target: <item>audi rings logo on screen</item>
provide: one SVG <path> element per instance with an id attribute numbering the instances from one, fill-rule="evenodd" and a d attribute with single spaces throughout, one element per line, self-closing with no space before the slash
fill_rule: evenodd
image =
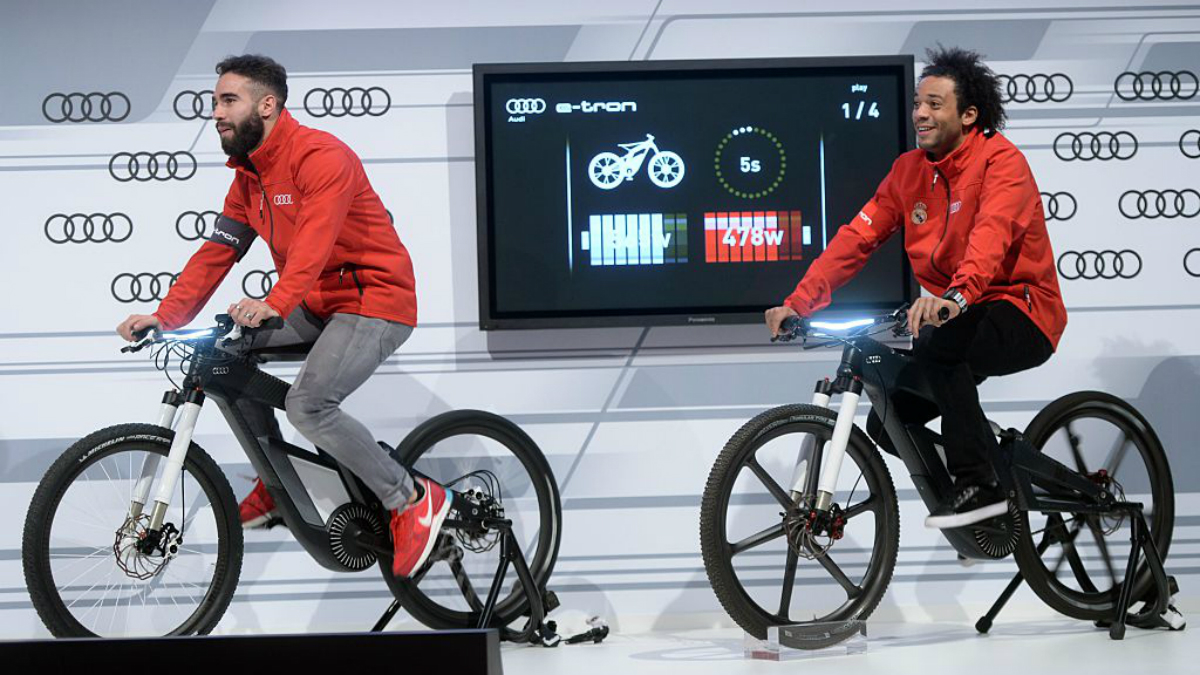
<path id="1" fill-rule="evenodd" d="M 123 213 L 106 214 L 102 213 L 85 214 L 81 213 L 67 214 L 58 213 L 49 217 L 43 227 L 47 239 L 56 244 L 95 242 L 96 243 L 107 242 L 119 243 L 131 238 L 133 223 L 129 216 Z"/>
<path id="2" fill-rule="evenodd" d="M 1193 98 L 1200 90 L 1200 81 L 1195 73 L 1187 70 L 1179 71 L 1149 71 L 1135 72 L 1127 71 L 1120 74 L 1114 82 L 1114 90 L 1117 96 L 1125 101 L 1184 100 Z"/>
<path id="3" fill-rule="evenodd" d="M 242 289 L 246 297 L 259 300 L 265 299 L 271 291 L 278 277 L 277 271 L 252 270 L 245 275 L 242 282 Z"/>
<path id="4" fill-rule="evenodd" d="M 212 114 L 212 99 L 214 94 L 213 90 L 203 90 L 199 91 L 185 90 L 178 93 L 173 100 L 173 109 L 178 118 L 185 120 L 194 120 L 198 119 L 209 120 L 213 119 Z"/>
<path id="5" fill-rule="evenodd" d="M 1131 249 L 1117 251 L 1112 250 L 1094 251 L 1067 251 L 1059 256 L 1057 264 L 1058 273 L 1065 279 L 1072 280 L 1084 279 L 1088 280 L 1103 279 L 1132 279 L 1140 273 L 1142 268 L 1142 260 L 1139 254 Z"/>
<path id="6" fill-rule="evenodd" d="M 515 98 L 506 100 L 505 107 L 506 112 L 512 115 L 537 114 L 541 114 L 547 109 L 547 105 L 544 99 L 540 98 Z"/>
<path id="7" fill-rule="evenodd" d="M 50 94 L 43 100 L 42 107 L 43 116 L 52 123 L 75 122 L 100 122 L 105 121 L 118 122 L 127 118 L 131 111 L 131 104 L 129 98 L 121 92 L 60 93 L 56 92 Z"/>
<path id="8" fill-rule="evenodd" d="M 1119 132 L 1084 132 L 1078 133 L 1066 132 L 1056 137 L 1053 146 L 1055 156 L 1064 161 L 1080 160 L 1084 161 L 1097 160 L 1105 161 L 1112 160 L 1130 160 L 1138 151 L 1138 140 L 1132 133 L 1125 131 Z"/>
<path id="9" fill-rule="evenodd" d="M 389 94 L 385 89 L 378 87 L 361 88 L 352 86 L 351 88 L 332 88 L 328 89 L 316 88 L 308 91 L 303 100 L 303 105 L 306 112 L 315 117 L 346 117 L 381 116 L 388 112 L 392 102 Z"/>
<path id="10" fill-rule="evenodd" d="M 110 289 L 113 296 L 116 300 L 123 303 L 161 301 L 165 298 L 168 291 L 177 279 L 177 275 L 167 272 L 157 273 L 121 273 L 113 279 Z"/>
<path id="11" fill-rule="evenodd" d="M 1074 196 L 1067 192 L 1059 192 L 1053 193 L 1041 192 L 1040 194 L 1046 221 L 1063 221 L 1071 219 L 1077 213 L 1077 202 Z"/>
<path id="12" fill-rule="evenodd" d="M 108 167 L 111 176 L 119 182 L 140 181 L 138 182 L 177 180 L 187 180 L 196 174 L 197 161 L 194 155 L 187 151 L 170 152 L 160 151 L 158 152 L 119 152 L 111 158 Z"/>
<path id="13" fill-rule="evenodd" d="M 1200 248 L 1193 248 L 1185 253 L 1183 260 L 1183 265 L 1186 273 L 1193 277 L 1200 278 Z"/>
<path id="14" fill-rule="evenodd" d="M 1001 92 L 1002 103 L 1029 103 L 1065 102 L 1072 96 L 1074 88 L 1072 79 L 1062 73 L 1047 74 L 1019 74 L 998 76 Z"/>
<path id="15" fill-rule="evenodd" d="M 1200 215 L 1200 192 L 1193 189 L 1169 190 L 1148 190 L 1144 191 L 1130 190 L 1122 194 L 1118 201 L 1119 212 L 1127 219 L 1137 219 L 1142 218 L 1153 219 L 1194 218 Z"/>
<path id="16" fill-rule="evenodd" d="M 194 241 L 207 238 L 220 215 L 217 211 L 185 211 L 178 216 L 175 225 L 176 232 L 183 239 L 187 241 Z"/>
<path id="17" fill-rule="evenodd" d="M 1189 158 L 1194 159 L 1200 158 L 1200 130 L 1193 129 L 1184 132 L 1179 139 L 1179 148 L 1182 154 Z"/>

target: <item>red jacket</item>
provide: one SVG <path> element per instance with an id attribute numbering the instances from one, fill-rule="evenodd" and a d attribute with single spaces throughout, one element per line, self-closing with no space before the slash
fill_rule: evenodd
<path id="1" fill-rule="evenodd" d="M 230 159 L 227 165 L 237 170 L 214 233 L 191 258 L 155 314 L 165 330 L 189 324 L 256 237 L 268 242 L 279 277 L 264 301 L 285 318 L 301 303 L 321 319 L 340 312 L 380 318 L 415 326 L 417 320 L 415 284 L 411 260 L 380 199 L 367 180 L 360 158 L 333 135 L 299 125 L 285 108 L 263 144 L 249 156 L 249 164 Z"/>
<path id="2" fill-rule="evenodd" d="M 918 282 L 928 291 L 940 297 L 949 288 L 958 288 L 969 304 L 1005 299 L 1029 315 L 1056 349 L 1067 321 L 1039 192 L 1024 155 L 1000 133 L 989 137 L 972 130 L 957 149 L 938 162 L 932 162 L 922 149 L 901 154 L 874 196 L 852 222 L 840 228 L 826 250 L 815 261 L 785 303 L 804 317 L 830 304 L 832 291 L 851 279 L 865 263 L 870 254 L 903 225 L 906 249 Z"/>

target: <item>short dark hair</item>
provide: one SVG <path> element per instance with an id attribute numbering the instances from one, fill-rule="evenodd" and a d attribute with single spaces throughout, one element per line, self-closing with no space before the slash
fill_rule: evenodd
<path id="1" fill-rule="evenodd" d="M 927 63 L 921 73 L 921 78 L 932 76 L 946 77 L 954 81 L 956 97 L 959 113 L 972 105 L 979 111 L 976 125 L 988 136 L 1005 128 L 1007 116 L 1003 107 L 999 80 L 996 74 L 982 62 L 982 56 L 976 52 L 956 47 L 947 48 L 940 45 L 935 49 L 928 49 L 926 53 Z"/>
<path id="2" fill-rule="evenodd" d="M 277 62 L 268 56 L 248 54 L 237 56 L 229 56 L 216 65 L 215 71 L 219 76 L 228 73 L 232 73 L 245 77 L 275 95 L 282 108 L 286 102 L 288 90 L 287 83 L 287 74 L 285 68 Z"/>

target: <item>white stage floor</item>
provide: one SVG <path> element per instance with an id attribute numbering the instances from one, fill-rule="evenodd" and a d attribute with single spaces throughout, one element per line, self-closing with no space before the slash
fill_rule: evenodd
<path id="1" fill-rule="evenodd" d="M 802 672 L 806 675 L 876 672 L 891 675 L 949 673 L 969 675 L 1100 672 L 1156 675 L 1197 672 L 1200 655 L 1200 627 L 1179 632 L 1149 631 L 1130 628 L 1124 641 L 1111 641 L 1105 631 L 1072 619 L 998 623 L 987 636 L 978 635 L 970 623 L 868 623 L 869 650 L 863 654 L 826 656 L 782 662 L 754 661 L 743 658 L 741 631 L 726 629 L 612 635 L 602 644 L 563 645 L 555 649 L 507 645 L 501 648 L 505 675 L 561 674 L 568 675 L 648 675 L 652 674 L 723 675 Z"/>

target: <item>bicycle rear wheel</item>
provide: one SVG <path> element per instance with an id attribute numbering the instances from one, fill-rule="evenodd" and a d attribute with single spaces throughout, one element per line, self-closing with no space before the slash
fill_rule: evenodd
<path id="1" fill-rule="evenodd" d="M 898 554 L 899 518 L 897 499 L 889 472 L 876 448 L 860 429 L 853 429 L 838 482 L 835 502 L 845 513 L 844 535 L 819 552 L 805 546 L 796 528 L 804 523 L 807 505 L 804 495 L 798 501 L 787 491 L 801 446 L 810 434 L 820 447 L 831 439 L 837 414 L 827 409 L 809 405 L 789 405 L 766 411 L 745 424 L 727 443 L 712 468 L 701 502 L 700 535 L 704 566 L 715 593 L 727 613 L 747 632 L 763 640 L 768 626 L 813 622 L 831 622 L 866 618 L 880 602 L 890 581 Z"/>
<path id="2" fill-rule="evenodd" d="M 36 490 L 25 522 L 22 551 L 25 580 L 34 605 L 47 628 L 57 637 L 139 637 L 209 633 L 221 619 L 236 589 L 242 561 L 242 536 L 234 496 L 221 470 L 197 444 L 190 447 L 163 530 L 175 529 L 172 545 L 148 555 L 135 548 L 148 523 L 148 513 L 136 522 L 127 521 L 134 486 L 147 456 L 167 456 L 174 432 L 147 424 L 128 424 L 100 430 L 75 443 L 55 461 Z"/>
<path id="3" fill-rule="evenodd" d="M 1164 561 L 1168 555 L 1174 520 L 1174 488 L 1165 452 L 1154 431 L 1136 409 L 1113 395 L 1091 391 L 1070 394 L 1051 403 L 1030 423 L 1025 436 L 1040 451 L 1083 474 L 1097 477 L 1102 469 L 1115 481 L 1111 488 L 1118 499 L 1142 503 L 1152 537 Z M 1130 524 L 1127 518 L 1071 513 L 1058 514 L 1029 512 L 1021 514 L 1023 534 L 1018 539 L 1015 558 L 1023 575 L 1037 595 L 1058 612 L 1083 620 L 1112 620 L 1130 552 Z M 1134 576 L 1133 602 L 1146 598 L 1154 583 L 1144 561 Z M 1045 551 L 1039 554 L 1038 543 L 1049 538 Z"/>
<path id="4" fill-rule="evenodd" d="M 442 414 L 425 422 L 404 439 L 397 453 L 405 465 L 460 494 L 479 491 L 500 504 L 502 517 L 512 521 L 512 532 L 538 586 L 544 589 L 555 564 L 561 537 L 562 519 L 559 491 L 549 464 L 533 440 L 508 419 L 484 411 L 462 410 Z M 500 560 L 499 531 L 473 532 L 444 528 L 427 565 L 410 579 L 396 579 L 385 562 L 380 564 L 387 582 L 405 609 L 415 618 L 433 629 L 475 628 Z M 490 627 L 504 627 L 528 612 L 529 601 L 511 566 L 501 588 Z M 454 520 L 459 516 L 453 509 L 447 519 Z"/>

